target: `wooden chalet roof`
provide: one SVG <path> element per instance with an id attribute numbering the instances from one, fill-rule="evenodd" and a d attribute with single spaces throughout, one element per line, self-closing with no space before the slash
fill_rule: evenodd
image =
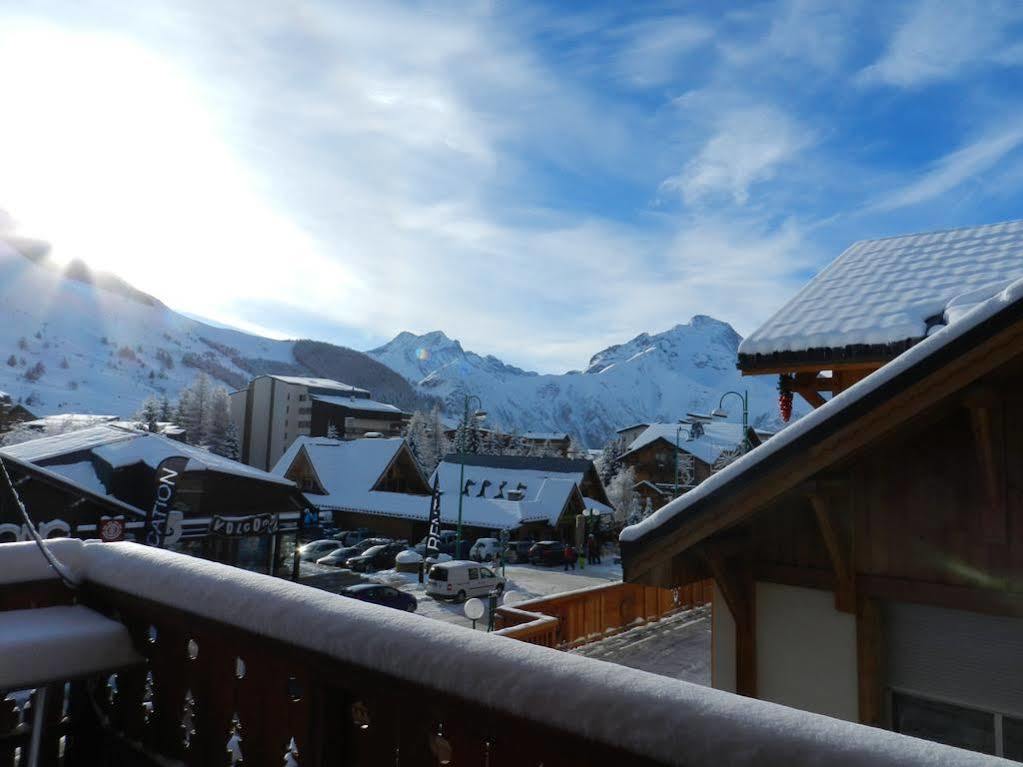
<path id="1" fill-rule="evenodd" d="M 844 367 L 874 368 L 889 361 L 1023 275 L 1023 220 L 997 224 L 861 241 L 852 245 L 804 287 L 773 316 L 741 343 L 738 352 L 738 367 L 748 374 Z"/>
<path id="2" fill-rule="evenodd" d="M 1023 278 L 955 322 L 941 330 L 753 450 L 693 490 L 670 503 L 640 523 L 623 530 L 621 539 L 626 581 L 660 584 L 667 581 L 662 568 L 670 567 L 671 558 L 720 531 L 736 525 L 783 494 L 860 451 L 904 423 L 1023 353 Z"/>

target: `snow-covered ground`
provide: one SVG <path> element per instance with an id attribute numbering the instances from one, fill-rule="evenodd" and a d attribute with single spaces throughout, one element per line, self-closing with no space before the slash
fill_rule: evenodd
<path id="1" fill-rule="evenodd" d="M 704 607 L 675 614 L 659 621 L 648 623 L 600 641 L 585 645 L 570 652 L 628 667 L 703 685 L 710 685 L 711 636 L 709 608 Z"/>

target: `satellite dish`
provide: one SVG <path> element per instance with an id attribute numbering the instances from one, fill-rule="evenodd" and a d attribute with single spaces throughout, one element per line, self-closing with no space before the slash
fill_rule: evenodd
<path id="1" fill-rule="evenodd" d="M 473 621 L 478 620 L 484 615 L 485 611 L 484 603 L 479 598 L 471 598 L 464 603 L 464 613 L 466 617 Z"/>
<path id="2" fill-rule="evenodd" d="M 519 603 L 525 599 L 524 595 L 520 592 L 514 591 L 507 591 L 503 597 L 502 604 L 510 606 Z"/>

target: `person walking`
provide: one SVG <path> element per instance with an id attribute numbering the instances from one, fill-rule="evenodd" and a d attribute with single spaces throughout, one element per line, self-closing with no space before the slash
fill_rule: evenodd
<path id="1" fill-rule="evenodd" d="M 600 565 L 600 545 L 594 534 L 591 533 L 588 537 L 587 542 L 587 563 L 591 565 Z"/>
<path id="2" fill-rule="evenodd" d="M 577 555 L 575 550 L 569 543 L 564 550 L 564 570 L 568 572 L 570 565 L 572 570 L 576 570 L 576 561 Z"/>

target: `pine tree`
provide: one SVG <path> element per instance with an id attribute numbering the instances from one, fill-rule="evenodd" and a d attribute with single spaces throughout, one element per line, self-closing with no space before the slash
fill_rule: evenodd
<path id="1" fill-rule="evenodd" d="M 424 473 L 430 474 L 438 461 L 432 451 L 432 446 L 429 431 L 429 422 L 424 413 L 415 410 L 407 425 L 404 434 L 407 443 L 417 462 Z"/>
<path id="2" fill-rule="evenodd" d="M 211 390 L 207 401 L 208 405 L 206 411 L 202 413 L 205 437 L 211 451 L 219 455 L 225 455 L 225 442 L 227 429 L 230 424 L 229 399 L 227 391 L 222 387 L 218 387 Z"/>
<path id="3" fill-rule="evenodd" d="M 617 436 L 606 443 L 602 449 L 602 453 L 595 463 L 602 482 L 606 487 L 618 471 L 620 465 L 619 456 L 625 452 L 626 447 L 622 438 Z"/>
<path id="4" fill-rule="evenodd" d="M 588 456 L 587 450 L 577 438 L 571 434 L 567 451 L 567 456 L 570 458 L 584 458 Z"/>
<path id="5" fill-rule="evenodd" d="M 171 405 L 166 395 L 163 395 L 160 401 L 158 419 L 163 422 L 171 422 L 173 415 Z"/>
<path id="6" fill-rule="evenodd" d="M 225 430 L 219 454 L 227 458 L 234 460 L 240 460 L 240 447 L 237 430 L 233 422 L 229 421 Z"/>
<path id="7" fill-rule="evenodd" d="M 634 488 L 636 481 L 634 468 L 630 466 L 623 466 L 615 473 L 606 485 L 606 490 L 610 503 L 615 510 L 614 519 L 619 524 L 631 523 L 629 521 L 639 513 L 639 497 Z"/>
<path id="8" fill-rule="evenodd" d="M 341 439 L 337 428 L 332 420 L 328 425 L 326 432 L 326 437 L 333 440 Z"/>
<path id="9" fill-rule="evenodd" d="M 137 415 L 138 420 L 142 422 L 149 431 L 154 433 L 158 430 L 157 423 L 159 416 L 159 406 L 155 398 L 150 396 L 144 401 L 141 409 Z"/>
<path id="10" fill-rule="evenodd" d="M 440 413 L 439 407 L 435 406 L 431 413 L 430 418 L 431 422 L 429 431 L 430 451 L 434 465 L 430 472 L 431 475 L 436 466 L 450 451 L 449 441 L 445 434 L 444 425 Z"/>

